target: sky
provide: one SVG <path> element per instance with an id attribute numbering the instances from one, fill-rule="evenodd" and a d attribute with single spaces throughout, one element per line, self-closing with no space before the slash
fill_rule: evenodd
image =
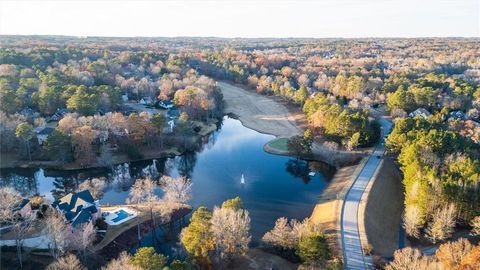
<path id="1" fill-rule="evenodd" d="M 82 36 L 145 36 L 168 37 L 191 36 L 240 37 L 312 37 L 318 38 L 337 37 L 351 38 L 365 37 L 480 37 L 480 0 L 296 0 L 176 0 L 138 1 L 122 0 L 118 1 L 110 0 L 56 0 L 50 1 L 0 0 L 0 35 L 59 35 Z"/>

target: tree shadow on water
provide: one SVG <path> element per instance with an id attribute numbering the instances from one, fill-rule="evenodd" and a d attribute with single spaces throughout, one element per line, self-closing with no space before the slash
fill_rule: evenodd
<path id="1" fill-rule="evenodd" d="M 286 171 L 291 174 L 294 178 L 298 178 L 302 180 L 307 185 L 310 181 L 308 162 L 300 159 L 291 159 L 286 162 Z"/>

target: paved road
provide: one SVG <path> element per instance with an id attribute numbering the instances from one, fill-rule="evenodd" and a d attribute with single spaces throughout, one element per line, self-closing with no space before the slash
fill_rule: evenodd
<path id="1" fill-rule="evenodd" d="M 358 210 L 361 199 L 365 189 L 379 165 L 381 160 L 378 156 L 383 156 L 385 151 L 384 140 L 389 133 L 392 125 L 390 121 L 383 117 L 379 119 L 382 129 L 382 138 L 371 155 L 348 192 L 344 201 L 341 216 L 341 234 L 345 269 L 360 270 L 369 269 L 370 261 L 363 255 L 358 226 Z"/>

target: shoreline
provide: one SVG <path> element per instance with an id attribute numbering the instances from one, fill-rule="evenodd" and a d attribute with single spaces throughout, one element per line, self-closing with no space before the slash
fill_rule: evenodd
<path id="1" fill-rule="evenodd" d="M 190 151 L 186 150 L 180 151 L 178 145 L 157 151 L 151 152 L 146 151 L 142 152 L 142 158 L 138 159 L 131 159 L 125 154 L 121 154 L 113 155 L 112 163 L 108 164 L 100 163 L 97 162 L 86 166 L 80 166 L 79 164 L 71 163 L 64 163 L 57 161 L 47 161 L 35 160 L 31 161 L 23 160 L 17 160 L 6 163 L 0 160 L 0 170 L 23 169 L 46 169 L 60 171 L 74 171 L 81 170 L 104 169 L 117 165 L 126 163 L 148 161 L 154 159 L 171 158 L 182 155 Z M 204 128 L 197 134 L 191 137 L 196 142 L 200 141 L 202 138 L 211 134 L 217 130 L 220 120 L 208 124 L 204 123 Z M 1 154 L 7 156 L 11 156 L 11 153 Z"/>

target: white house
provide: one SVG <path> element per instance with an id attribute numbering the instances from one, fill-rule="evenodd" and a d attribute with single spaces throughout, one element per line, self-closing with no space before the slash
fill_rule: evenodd
<path id="1" fill-rule="evenodd" d="M 422 116 L 423 118 L 427 118 L 431 115 L 426 109 L 422 108 L 419 108 L 409 114 L 409 117 L 413 117 L 411 118 L 418 116 Z"/>

